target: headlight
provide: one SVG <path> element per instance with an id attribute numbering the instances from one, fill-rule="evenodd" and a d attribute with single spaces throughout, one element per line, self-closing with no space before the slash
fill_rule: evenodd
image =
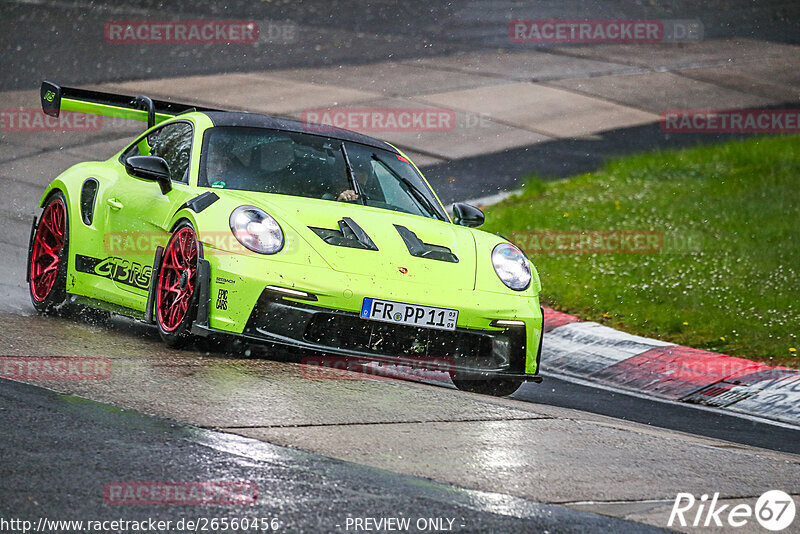
<path id="1" fill-rule="evenodd" d="M 252 206 L 240 206 L 233 211 L 229 221 L 231 230 L 235 237 L 243 246 L 252 251 L 263 254 L 275 254 L 282 249 L 284 242 L 283 232 L 277 222 L 262 209 Z"/>
<path id="2" fill-rule="evenodd" d="M 516 247 L 508 243 L 501 243 L 496 246 L 492 253 L 492 261 L 496 274 L 505 285 L 511 289 L 517 291 L 525 290 L 529 285 L 531 281 L 531 269 L 527 259 L 523 253 Z"/>

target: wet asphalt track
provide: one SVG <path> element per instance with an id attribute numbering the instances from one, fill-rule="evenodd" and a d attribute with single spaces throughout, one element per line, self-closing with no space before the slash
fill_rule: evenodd
<path id="1" fill-rule="evenodd" d="M 19 383 L 0 381 L 0 475 L 3 480 L 0 517 L 28 520 L 36 524 L 41 517 L 62 520 L 169 520 L 209 518 L 259 518 L 278 519 L 281 532 L 346 532 L 348 517 L 396 517 L 412 519 L 409 532 L 427 531 L 415 528 L 418 520 L 444 519 L 453 532 L 620 532 L 661 532 L 658 528 L 550 505 L 541 505 L 508 496 L 472 491 L 233 436 L 204 430 Z M 255 504 L 202 506 L 106 504 L 103 489 L 107 482 L 128 481 L 245 481 L 255 483 L 259 492 Z"/>
<path id="2" fill-rule="evenodd" d="M 399 4 L 391 0 L 371 0 L 367 2 L 336 0 L 250 2 L 246 0 L 178 0 L 167 3 L 156 0 L 141 0 L 136 2 L 73 0 L 0 0 L 0 48 L 3 65 L 14 65 L 0 77 L 0 91 L 36 87 L 44 74 L 65 84 L 85 84 L 145 78 L 172 77 L 202 73 L 262 71 L 270 69 L 364 63 L 431 56 L 478 50 L 514 49 L 504 29 L 510 19 L 693 19 L 702 21 L 705 37 L 735 36 L 795 43 L 800 39 L 796 24 L 800 17 L 800 4 L 785 0 L 714 0 L 701 2 L 674 0 L 665 2 L 583 1 L 520 2 L 488 0 L 456 2 L 445 0 L 410 0 Z M 179 45 L 165 49 L 146 45 L 122 45 L 105 42 L 102 25 L 108 20 L 168 20 L 172 18 L 208 18 L 257 20 L 267 29 L 269 22 L 292 25 L 297 29 L 289 39 L 265 36 L 257 47 L 244 51 L 232 45 Z"/>

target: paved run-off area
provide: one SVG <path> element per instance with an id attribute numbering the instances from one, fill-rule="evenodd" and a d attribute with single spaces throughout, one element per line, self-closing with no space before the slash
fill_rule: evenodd
<path id="1" fill-rule="evenodd" d="M 0 434 L 0 456 L 3 479 L 0 524 L 1 531 L 75 532 L 142 531 L 159 532 L 220 531 L 341 532 L 369 523 L 371 530 L 391 530 L 390 524 L 406 532 L 454 531 L 459 532 L 622 532 L 661 531 L 635 523 L 554 505 L 544 505 L 501 494 L 470 490 L 315 455 L 229 434 L 204 430 L 17 383 L 2 382 L 0 389 L 0 423 L 6 431 Z M 242 489 L 240 502 L 203 505 L 122 504 L 136 494 L 125 491 L 135 481 L 151 481 L 138 487 L 159 487 L 157 481 L 234 483 Z"/>

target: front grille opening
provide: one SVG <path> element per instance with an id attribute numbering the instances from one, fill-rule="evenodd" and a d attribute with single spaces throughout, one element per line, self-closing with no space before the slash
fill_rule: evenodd
<path id="1" fill-rule="evenodd" d="M 349 350 L 397 357 L 427 359 L 438 358 L 452 358 L 458 365 L 482 369 L 496 369 L 510 366 L 511 348 L 508 338 L 502 334 L 485 335 L 471 332 L 435 330 L 366 320 L 356 317 L 320 313 L 311 318 L 304 334 L 304 339 L 309 342 Z"/>

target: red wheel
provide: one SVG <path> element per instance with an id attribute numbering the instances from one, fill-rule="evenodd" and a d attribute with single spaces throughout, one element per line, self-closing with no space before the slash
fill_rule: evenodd
<path id="1" fill-rule="evenodd" d="M 66 277 L 68 254 L 68 219 L 64 195 L 57 191 L 46 204 L 30 247 L 29 256 L 29 290 L 34 307 L 40 312 L 49 313 L 66 302 Z"/>
<path id="2" fill-rule="evenodd" d="M 156 287 L 156 321 L 163 339 L 170 346 L 181 346 L 188 338 L 196 304 L 197 266 L 199 255 L 199 247 L 196 235 L 190 224 L 184 223 L 174 232 L 165 249 Z"/>

